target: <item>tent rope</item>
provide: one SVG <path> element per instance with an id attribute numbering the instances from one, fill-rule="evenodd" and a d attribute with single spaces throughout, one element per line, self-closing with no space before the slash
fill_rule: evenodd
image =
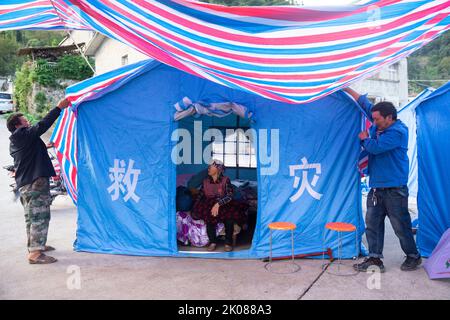
<path id="1" fill-rule="evenodd" d="M 82 49 L 81 49 L 73 38 L 69 30 L 66 30 L 66 32 L 71 39 L 73 43 L 77 48 L 80 54 L 84 59 L 92 71 L 94 76 L 96 75 L 96 71 L 95 70 L 90 63 L 87 57 L 84 53 Z"/>
<path id="2" fill-rule="evenodd" d="M 95 70 L 90 63 L 88 59 L 84 53 L 75 41 L 72 36 L 69 30 L 67 29 L 65 29 L 66 32 L 68 36 L 69 36 L 73 43 L 77 48 L 80 54 L 84 59 L 85 60 L 92 71 L 94 76 L 96 75 L 96 71 Z M 64 24 L 64 21 L 60 16 L 53 2 L 53 0 L 50 0 L 50 2 L 54 10 L 60 21 Z"/>

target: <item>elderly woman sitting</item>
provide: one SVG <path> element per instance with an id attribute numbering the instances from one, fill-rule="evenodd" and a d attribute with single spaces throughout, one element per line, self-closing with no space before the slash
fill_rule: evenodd
<path id="1" fill-rule="evenodd" d="M 199 196 L 196 201 L 192 210 L 195 215 L 206 222 L 207 226 L 207 232 L 210 244 L 207 251 L 215 251 L 217 244 L 216 226 L 219 222 L 223 222 L 225 226 L 225 251 L 232 251 L 234 223 L 241 225 L 245 222 L 245 213 L 248 208 L 247 204 L 236 201 L 232 199 L 233 193 L 233 189 L 229 178 L 224 175 L 225 168 L 222 162 L 214 159 L 208 167 L 208 177 L 204 179 L 201 187 Z"/>

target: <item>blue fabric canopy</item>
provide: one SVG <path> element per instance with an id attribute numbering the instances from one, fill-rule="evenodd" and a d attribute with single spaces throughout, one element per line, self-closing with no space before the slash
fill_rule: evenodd
<path id="1" fill-rule="evenodd" d="M 80 251 L 153 256 L 194 256 L 208 258 L 255 258 L 269 256 L 269 235 L 268 224 L 277 220 L 296 223 L 295 254 L 323 251 L 325 246 L 337 250 L 337 234 L 324 229 L 326 223 L 335 221 L 353 223 L 358 229 L 357 242 L 359 246 L 364 227 L 362 216 L 359 176 L 357 165 L 360 148 L 357 135 L 360 129 L 361 115 L 355 102 L 344 93 L 338 92 L 307 105 L 293 105 L 266 99 L 252 94 L 221 86 L 213 82 L 190 75 L 168 66 L 156 63 L 138 76 L 105 94 L 79 104 L 77 124 L 78 150 L 78 228 L 75 249 Z M 180 253 L 177 248 L 175 200 L 177 168 L 170 156 L 177 141 L 172 141 L 172 134 L 180 123 L 173 120 L 174 110 L 173 105 L 186 95 L 194 101 L 233 102 L 246 107 L 254 113 L 252 127 L 260 135 L 266 133 L 270 138 L 267 146 L 258 138 L 256 146 L 274 158 L 270 163 L 259 155 L 257 160 L 258 206 L 256 228 L 250 249 L 228 253 Z M 274 232 L 274 256 L 282 256 L 291 254 L 289 233 Z M 343 234 L 343 257 L 352 257 L 358 253 L 355 243 L 355 234 Z M 280 151 L 276 158 L 270 149 Z M 205 118 L 203 124 L 207 128 Z"/>
<path id="2" fill-rule="evenodd" d="M 418 166 L 418 202 L 419 218 L 418 243 L 419 248 L 423 256 L 429 256 L 446 230 L 450 227 L 450 174 L 447 167 L 450 162 L 450 82 L 431 93 L 416 109 L 417 117 L 417 144 Z"/>
<path id="3" fill-rule="evenodd" d="M 432 88 L 427 88 L 418 95 L 410 102 L 398 111 L 398 117 L 408 128 L 408 146 L 409 170 L 409 176 L 408 183 L 409 195 L 416 198 L 418 191 L 418 180 L 417 157 L 417 139 L 416 128 L 417 130 L 416 121 L 416 109 L 418 105 L 431 94 L 435 90 Z"/>

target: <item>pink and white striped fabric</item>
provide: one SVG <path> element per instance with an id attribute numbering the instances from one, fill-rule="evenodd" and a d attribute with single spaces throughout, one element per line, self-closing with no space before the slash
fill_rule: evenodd
<path id="1" fill-rule="evenodd" d="M 32 30 L 50 30 L 65 29 L 88 30 L 93 30 L 90 26 L 80 18 L 79 10 L 74 6 L 67 2 L 61 1 L 37 0 L 2 0 L 0 3 L 0 31 L 5 30 L 19 30 L 23 29 Z"/>
<path id="2" fill-rule="evenodd" d="M 64 180 L 68 193 L 76 205 L 77 199 L 77 157 L 76 122 L 76 113 L 69 108 L 66 108 L 58 120 L 50 140 L 54 145 L 59 163 L 60 163 Z"/>

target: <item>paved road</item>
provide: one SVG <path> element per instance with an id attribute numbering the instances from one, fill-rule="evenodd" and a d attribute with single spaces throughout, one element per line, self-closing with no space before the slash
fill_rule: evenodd
<path id="1" fill-rule="evenodd" d="M 26 260 L 26 240 L 23 210 L 20 204 L 12 201 L 8 186 L 9 180 L 5 170 L 0 171 L 0 242 L 2 246 L 0 253 L 0 299 L 267 299 L 450 299 L 450 280 L 430 281 L 423 269 L 408 273 L 398 270 L 403 258 L 398 242 L 390 228 L 388 227 L 385 252 L 387 272 L 381 275 L 378 282 L 371 274 L 361 274 L 350 277 L 339 277 L 322 272 L 320 260 L 299 260 L 302 269 L 298 273 L 287 275 L 272 274 L 265 271 L 263 262 L 255 260 L 217 260 L 178 258 L 137 257 L 73 252 L 72 246 L 76 233 L 76 210 L 69 198 L 59 197 L 52 207 L 52 219 L 49 232 L 49 244 L 58 248 L 54 255 L 60 261 L 52 265 L 29 265 Z M 9 134 L 6 129 L 5 120 L 0 118 L 0 166 L 12 163 L 8 152 Z"/>

